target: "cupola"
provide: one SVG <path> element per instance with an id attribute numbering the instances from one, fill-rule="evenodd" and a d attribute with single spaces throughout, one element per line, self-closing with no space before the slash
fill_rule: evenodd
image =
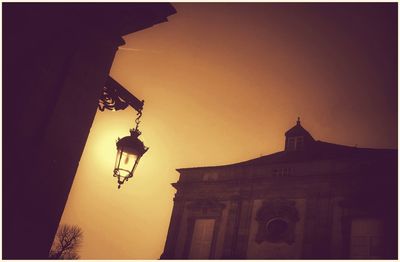
<path id="1" fill-rule="evenodd" d="M 300 118 L 298 118 L 296 125 L 287 131 L 285 134 L 286 139 L 285 140 L 285 151 L 296 151 L 303 150 L 307 148 L 315 141 L 308 131 L 304 129 L 301 125 L 300 120 Z"/>

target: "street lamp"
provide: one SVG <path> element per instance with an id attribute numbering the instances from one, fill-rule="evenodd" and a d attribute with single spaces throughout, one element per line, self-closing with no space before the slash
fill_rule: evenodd
<path id="1" fill-rule="evenodd" d="M 140 159 L 143 155 L 148 149 L 138 137 L 141 133 L 136 126 L 136 128 L 130 130 L 130 135 L 118 140 L 116 144 L 117 148 L 117 154 L 115 163 L 114 172 L 113 176 L 118 178 L 118 188 L 120 188 L 122 184 L 130 178 L 133 177 L 133 173 Z"/>
<path id="2" fill-rule="evenodd" d="M 148 149 L 138 137 L 141 133 L 138 128 L 142 114 L 142 112 L 144 101 L 141 101 L 131 94 L 127 90 L 111 77 L 108 77 L 102 95 L 99 100 L 99 108 L 102 112 L 106 109 L 115 111 L 119 110 L 123 110 L 129 105 L 138 111 L 138 116 L 135 122 L 136 124 L 136 128 L 130 130 L 130 136 L 123 137 L 121 140 L 119 137 L 116 144 L 117 148 L 117 154 L 114 169 L 113 176 L 118 178 L 118 190 L 123 183 L 133 176 L 133 173 L 137 166 L 141 157 Z"/>

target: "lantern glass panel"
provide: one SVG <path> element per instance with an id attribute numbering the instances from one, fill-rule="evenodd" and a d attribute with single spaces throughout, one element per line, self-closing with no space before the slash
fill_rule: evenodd
<path id="1" fill-rule="evenodd" d="M 114 169 L 118 169 L 119 165 L 119 163 L 121 156 L 122 151 L 119 149 L 118 148 L 115 162 Z"/>
<path id="2" fill-rule="evenodd" d="M 117 169 L 119 170 L 119 174 L 123 177 L 128 177 L 133 168 L 135 164 L 136 160 L 138 156 L 136 154 L 128 153 L 122 150 L 118 150 L 115 165 L 115 169 Z"/>

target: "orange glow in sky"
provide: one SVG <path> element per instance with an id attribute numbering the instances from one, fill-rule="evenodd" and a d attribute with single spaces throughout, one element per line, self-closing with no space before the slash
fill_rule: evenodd
<path id="1" fill-rule="evenodd" d="M 284 150 L 284 132 L 294 126 L 299 115 L 304 127 L 318 140 L 360 147 L 397 148 L 397 68 L 396 53 L 389 55 L 381 50 L 397 50 L 397 44 L 390 40 L 392 33 L 386 25 L 393 14 L 377 7 L 355 7 L 325 8 L 318 5 L 234 4 L 173 4 L 177 11 L 167 22 L 124 37 L 126 43 L 117 53 L 110 75 L 137 97 L 145 101 L 140 127 L 142 141 L 150 148 L 142 158 L 133 177 L 118 190 L 116 178 L 112 177 L 116 151 L 116 139 L 129 135 L 129 129 L 135 126 L 136 111 L 131 108 L 121 111 L 97 112 L 78 169 L 61 222 L 80 226 L 85 233 L 80 255 L 82 259 L 158 259 L 162 253 L 168 229 L 175 191 L 170 184 L 178 179 L 177 168 L 229 164 Z"/>

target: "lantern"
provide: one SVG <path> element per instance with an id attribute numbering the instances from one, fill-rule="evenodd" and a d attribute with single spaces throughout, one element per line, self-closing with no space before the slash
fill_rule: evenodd
<path id="1" fill-rule="evenodd" d="M 136 128 L 130 130 L 130 135 L 118 140 L 116 144 L 117 148 L 117 154 L 115 163 L 114 172 L 113 176 L 118 178 L 118 188 L 120 188 L 122 184 L 130 178 L 133 177 L 133 173 L 140 159 L 143 155 L 148 149 L 138 137 L 142 133 Z"/>

